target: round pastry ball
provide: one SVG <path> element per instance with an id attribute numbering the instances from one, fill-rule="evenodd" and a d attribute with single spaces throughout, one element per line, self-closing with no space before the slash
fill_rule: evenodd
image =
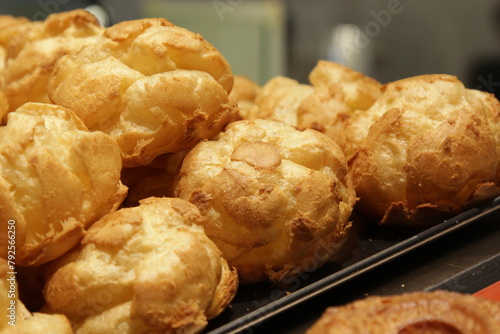
<path id="1" fill-rule="evenodd" d="M 82 48 L 79 52 L 62 57 L 53 71 L 48 88 L 49 96 L 54 103 L 70 108 L 79 116 L 90 130 L 99 130 L 109 134 L 120 145 L 124 166 L 129 167 L 149 164 L 156 156 L 188 149 L 201 139 L 214 137 L 231 121 L 237 112 L 236 103 L 229 103 L 228 96 L 233 84 L 232 70 L 221 53 L 199 35 L 176 26 L 164 19 L 142 19 L 119 23 L 107 29 L 102 39 L 97 42 Z"/>
<path id="2" fill-rule="evenodd" d="M 373 79 L 342 65 L 332 62 L 320 60 L 309 74 L 309 80 L 311 84 L 304 84 L 290 78 L 279 76 L 272 78 L 258 91 L 250 108 L 246 108 L 242 114 L 243 119 L 265 119 L 282 121 L 300 130 L 311 128 L 323 133 L 340 144 L 346 140 L 343 136 L 343 129 L 347 120 L 356 113 L 370 107 L 381 93 L 380 89 L 381 84 Z"/>
<path id="3" fill-rule="evenodd" d="M 374 296 L 358 300 L 342 306 L 328 308 L 321 317 L 306 333 L 311 334 L 333 334 L 356 333 L 379 334 L 428 333 L 455 334 L 494 334 L 500 332 L 500 302 L 488 300 L 470 295 L 444 291 L 435 291 L 433 292 L 412 292 L 398 295 L 382 296 Z"/>
<path id="4" fill-rule="evenodd" d="M 376 80 L 341 64 L 329 61 L 319 60 L 316 65 L 311 71 L 309 75 L 309 80 L 312 85 L 316 87 L 327 86 L 331 86 L 336 87 L 336 91 L 352 111 L 359 110 L 365 110 L 371 107 L 381 94 L 381 84 Z"/>
<path id="5" fill-rule="evenodd" d="M 177 198 L 151 198 L 142 200 L 138 207 L 120 209 L 104 217 L 90 228 L 80 246 L 56 261 L 50 269 L 44 292 L 49 311 L 64 313 L 74 324 L 75 333 L 198 333 L 206 326 L 207 320 L 215 317 L 227 307 L 236 292 L 238 283 L 236 271 L 230 269 L 217 247 L 204 233 L 201 222 L 203 218 L 196 207 L 190 203 Z"/>
<path id="6" fill-rule="evenodd" d="M 426 226 L 434 224 L 442 219 L 463 210 L 474 203 L 499 194 L 499 188 L 495 181 L 499 166 L 500 154 L 495 136 L 498 126 L 490 116 L 499 112 L 499 103 L 488 94 L 466 89 L 462 83 L 453 76 L 443 75 L 427 75 L 403 79 L 386 85 L 381 96 L 370 109 L 354 118 L 346 131 L 346 136 L 352 139 L 352 151 L 345 153 L 350 159 L 350 172 L 360 200 L 357 207 L 361 213 L 380 219 L 381 224 L 407 226 Z"/>
<path id="7" fill-rule="evenodd" d="M 90 13 L 81 9 L 71 11 L 52 14 L 48 16 L 46 20 L 21 24 L 9 30 L 10 34 L 2 37 L 8 37 L 6 46 L 7 52 L 4 70 L 1 74 L 3 83 L 3 88 L 8 97 L 11 112 L 27 102 L 36 102 L 51 103 L 47 94 L 47 86 L 51 72 L 59 58 L 66 54 L 78 51 L 83 45 L 94 43 L 104 33 L 104 28 L 100 26 L 97 19 Z M 0 33 L 0 44 L 2 39 Z"/>
<path id="8" fill-rule="evenodd" d="M 207 219 L 204 225 L 207 235 L 217 244 L 230 264 L 237 268 L 241 282 L 247 284 L 267 280 L 277 281 L 304 271 L 313 264 L 317 267 L 328 261 L 344 243 L 351 226 L 349 219 L 355 200 L 355 194 L 348 175 L 346 159 L 337 144 L 325 135 L 310 129 L 300 131 L 281 122 L 265 120 L 233 122 L 216 140 L 200 142 L 186 156 L 182 165 L 175 195 L 197 205 L 201 212 Z M 324 252 L 321 245 L 329 245 L 330 252 Z"/>
<path id="9" fill-rule="evenodd" d="M 38 103 L 27 103 L 8 115 L 7 125 L 0 128 L 0 227 L 3 231 L 14 230 L 16 251 L 15 258 L 16 266 L 35 266 L 57 258 L 77 244 L 83 236 L 85 229 L 102 216 L 118 207 L 126 194 L 126 188 L 120 183 L 121 160 L 119 147 L 108 135 L 98 132 L 90 133 L 75 114 L 68 110 L 54 105 Z M 0 236 L 0 249 L 2 258 L 7 255 L 8 234 L 3 232 Z"/>

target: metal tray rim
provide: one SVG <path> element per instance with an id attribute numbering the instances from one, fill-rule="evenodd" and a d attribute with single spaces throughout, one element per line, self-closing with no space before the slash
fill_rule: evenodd
<path id="1" fill-rule="evenodd" d="M 326 291 L 342 284 L 373 269 L 391 261 L 420 247 L 475 222 L 488 215 L 500 210 L 500 196 L 498 196 L 442 222 L 393 245 L 385 249 L 336 272 L 333 273 L 290 294 L 261 307 L 245 315 L 208 332 L 208 334 L 239 333 L 250 328 L 258 326 L 261 322 L 300 304 Z"/>

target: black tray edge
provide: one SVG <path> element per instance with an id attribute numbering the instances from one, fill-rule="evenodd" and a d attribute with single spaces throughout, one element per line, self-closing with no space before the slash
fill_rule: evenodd
<path id="1" fill-rule="evenodd" d="M 236 333 L 240 333 L 253 327 L 257 327 L 262 322 L 326 291 L 342 284 L 375 268 L 391 261 L 420 247 L 475 222 L 484 217 L 500 210 L 500 196 L 483 203 L 458 215 L 415 235 L 362 260 L 298 290 L 245 315 L 209 332 L 208 334 Z"/>

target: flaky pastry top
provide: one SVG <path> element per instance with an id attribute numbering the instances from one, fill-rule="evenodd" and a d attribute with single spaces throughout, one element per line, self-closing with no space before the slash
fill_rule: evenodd
<path id="1" fill-rule="evenodd" d="M 100 41 L 85 47 L 78 53 L 61 58 L 52 75 L 48 88 L 50 98 L 56 103 L 72 109 L 90 129 L 104 131 L 114 138 L 122 149 L 125 166 L 146 165 L 158 155 L 184 150 L 192 146 L 201 138 L 210 138 L 216 135 L 232 118 L 236 112 L 235 106 L 227 102 L 233 83 L 232 71 L 227 61 L 216 49 L 199 35 L 177 26 L 164 19 L 142 19 L 123 22 L 108 28 Z"/>
<path id="2" fill-rule="evenodd" d="M 329 244 L 340 247 L 350 227 L 348 220 L 355 200 L 354 192 L 347 173 L 347 163 L 339 147 L 329 138 L 314 130 L 299 131 L 281 122 L 264 120 L 233 122 L 216 140 L 201 142 L 187 154 L 183 162 L 175 194 L 197 205 L 208 220 L 204 226 L 207 233 L 222 250 L 228 261 L 238 269 L 241 280 L 247 283 L 268 279 L 277 280 L 294 275 L 302 270 L 301 266 L 317 245 L 318 240 L 328 240 Z M 321 264 L 328 260 L 328 256 L 321 259 Z"/>
<path id="3" fill-rule="evenodd" d="M 104 32 L 104 28 L 100 26 L 96 18 L 86 10 L 76 10 L 48 15 L 47 20 L 25 23 L 4 31 L 0 30 L 0 46 L 5 39 L 7 54 L 6 53 L 5 69 L 0 74 L 2 78 L 2 89 L 8 96 L 11 111 L 13 111 L 24 103 L 29 102 L 50 102 L 47 93 L 48 80 L 56 62 L 62 56 L 69 53 L 78 51 L 85 44 L 94 43 L 99 36 Z"/>
<path id="4" fill-rule="evenodd" d="M 21 266 L 36 265 L 49 261 L 61 255 L 75 245 L 83 236 L 83 230 L 104 214 L 116 208 L 121 202 L 126 194 L 126 189 L 120 182 L 121 161 L 119 148 L 109 136 L 101 132 L 90 133 L 74 113 L 59 106 L 39 103 L 28 103 L 9 115 L 7 125 L 0 128 L 0 223 L 6 232 L 9 219 L 15 221 L 16 229 L 16 263 Z M 1 255 L 5 254 L 7 234 L 1 234 Z"/>
<path id="5" fill-rule="evenodd" d="M 353 179 L 360 199 L 360 208 L 366 213 L 380 217 L 386 216 L 386 221 L 411 221 L 417 207 L 425 215 L 435 209 L 449 214 L 458 212 L 474 201 L 493 196 L 499 192 L 495 184 L 500 158 L 497 139 L 499 103 L 489 94 L 467 89 L 457 78 L 447 75 L 425 75 L 401 80 L 385 85 L 381 96 L 370 109 L 351 119 L 346 131 L 346 136 L 351 139 L 351 146 L 344 151 L 350 160 Z"/>
<path id="6" fill-rule="evenodd" d="M 205 235 L 199 221 L 203 219 L 196 207 L 186 201 L 174 198 L 154 198 L 143 199 L 138 207 L 122 209 L 106 216 L 90 228 L 81 245 L 54 263 L 50 270 L 44 293 L 50 310 L 66 314 L 75 324 L 75 333 L 108 333 L 116 331 L 123 333 L 199 333 L 206 325 L 208 320 L 222 312 L 233 298 L 238 284 L 236 271 L 230 269 L 217 248 Z"/>

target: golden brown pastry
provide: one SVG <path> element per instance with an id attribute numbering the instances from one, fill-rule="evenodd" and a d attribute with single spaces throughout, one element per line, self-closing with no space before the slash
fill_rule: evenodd
<path id="1" fill-rule="evenodd" d="M 255 82 L 251 79 L 245 76 L 239 75 L 234 75 L 234 82 L 233 87 L 229 95 L 229 98 L 236 102 L 239 108 L 239 114 L 242 119 L 252 119 L 251 113 L 255 107 L 255 101 L 256 97 L 262 88 Z"/>
<path id="2" fill-rule="evenodd" d="M 83 45 L 95 42 L 103 32 L 104 28 L 100 26 L 97 20 L 93 15 L 86 11 L 79 9 L 77 10 L 49 15 L 45 21 L 33 22 L 21 25 L 9 39 L 7 47 L 7 57 L 4 71 L 0 74 L 3 78 L 3 89 L 9 98 L 10 111 L 13 111 L 26 102 L 50 102 L 47 93 L 47 86 L 49 77 L 58 59 L 63 55 L 79 50 Z"/>
<path id="3" fill-rule="evenodd" d="M 207 234 L 215 242 L 231 265 L 237 268 L 241 282 L 246 284 L 266 280 L 277 281 L 304 271 L 304 266 L 310 265 L 311 258 L 318 267 L 327 262 L 343 244 L 350 228 L 349 218 L 355 201 L 355 194 L 348 175 L 346 159 L 337 144 L 325 135 L 310 129 L 300 131 L 281 122 L 264 120 L 233 122 L 216 140 L 200 142 L 186 155 L 181 168 L 179 181 L 176 188 L 176 195 L 197 205 L 207 220 L 204 226 Z M 331 245 L 331 252 L 322 252 L 319 243 Z"/>
<path id="4" fill-rule="evenodd" d="M 38 312 L 32 313 L 28 311 L 23 303 L 18 297 L 19 286 L 16 280 L 16 270 L 14 265 L 10 266 L 6 259 L 0 258 L 0 314 L 2 317 L 2 321 L 0 321 L 0 333 L 5 334 L 53 333 L 56 334 L 69 334 L 73 333 L 70 322 L 64 315 L 58 314 L 46 314 Z"/>
<path id="5" fill-rule="evenodd" d="M 437 291 L 433 292 L 414 292 L 389 296 L 375 296 L 355 301 L 346 305 L 328 308 L 317 322 L 308 330 L 306 334 L 341 334 L 354 333 L 379 334 L 495 334 L 500 332 L 500 303 L 468 295 L 445 291 Z"/>
<path id="6" fill-rule="evenodd" d="M 146 165 L 159 155 L 185 150 L 193 146 L 199 139 L 215 137 L 233 118 L 238 108 L 227 100 L 232 87 L 233 79 L 231 68 L 223 56 L 201 36 L 176 26 L 164 19 L 143 19 L 123 22 L 108 28 L 100 41 L 82 48 L 78 53 L 62 57 L 55 68 L 48 87 L 50 97 L 55 103 L 72 109 L 91 130 L 99 130 L 107 133 L 117 141 L 122 151 L 124 165 L 128 167 Z"/>
<path id="7" fill-rule="evenodd" d="M 44 293 L 48 307 L 52 311 L 65 313 L 75 325 L 75 333 L 196 333 L 202 330 L 210 319 L 221 313 L 231 301 L 236 291 L 238 282 L 236 271 L 231 270 L 215 245 L 204 233 L 200 221 L 204 219 L 194 205 L 177 198 L 152 198 L 142 200 L 140 206 L 122 209 L 104 217 L 90 228 L 80 246 L 56 261 L 50 271 Z"/>
<path id="8" fill-rule="evenodd" d="M 343 101 L 348 105 L 351 110 L 366 110 L 371 107 L 381 94 L 381 84 L 373 78 L 368 77 L 361 73 L 353 70 L 350 68 L 331 61 L 319 60 L 316 65 L 309 74 L 309 80 L 313 86 L 317 87 L 324 86 L 332 86 L 336 87 L 336 91 L 341 95 Z"/>
<path id="9" fill-rule="evenodd" d="M 491 95 L 466 89 L 456 77 L 445 75 L 425 75 L 401 80 L 385 85 L 383 94 L 370 109 L 351 120 L 345 134 L 355 144 L 352 151 L 345 153 L 350 158 L 350 172 L 360 200 L 358 208 L 362 213 L 381 219 L 382 224 L 415 226 L 432 224 L 449 215 L 458 213 L 470 205 L 500 193 L 495 181 L 499 166 L 500 153 L 494 136 L 498 137 L 498 124 L 489 115 L 496 115 L 498 120 L 499 104 Z"/>
<path id="10" fill-rule="evenodd" d="M 0 73 L 3 71 L 6 65 L 7 57 L 9 42 L 19 29 L 19 27 L 30 22 L 30 20 L 24 17 L 16 17 L 9 15 L 0 15 Z M 0 87 L 2 87 L 2 75 L 0 74 Z"/>
<path id="11" fill-rule="evenodd" d="M 316 88 L 307 84 L 301 84 L 297 81 L 293 79 L 281 76 L 277 76 L 268 81 L 262 88 L 255 99 L 254 106 L 248 113 L 243 115 L 243 119 L 264 119 L 281 121 L 300 130 L 311 128 L 319 131 L 336 140 L 338 132 L 338 126 L 343 117 L 349 110 L 334 90 L 327 86 Z"/>
<path id="12" fill-rule="evenodd" d="M 355 113 L 366 109 L 371 106 L 380 94 L 380 85 L 377 81 L 351 69 L 336 63 L 325 61 L 319 61 L 309 75 L 310 84 L 302 84 L 290 78 L 279 76 L 273 78 L 264 85 L 255 98 L 254 105 L 249 111 L 243 114 L 243 119 L 270 119 L 282 121 L 301 130 L 311 128 L 321 132 L 338 142 L 345 140 L 342 136 L 345 121 Z"/>
<path id="13" fill-rule="evenodd" d="M 483 102 L 484 108 L 489 125 L 493 133 L 495 139 L 496 145 L 496 151 L 500 161 L 500 102 L 493 94 L 488 94 L 478 90 L 469 90 L 468 92 L 474 95 Z M 496 184 L 500 186 L 500 162 L 499 162 L 497 166 L 496 179 Z"/>
<path id="14" fill-rule="evenodd" d="M 90 133 L 80 120 L 70 111 L 58 106 L 39 103 L 26 103 L 15 112 L 9 114 L 7 125 L 0 128 L 0 230 L 7 231 L 8 221 L 14 221 L 16 236 L 16 263 L 21 266 L 35 266 L 56 258 L 67 251 L 80 241 L 86 228 L 103 215 L 117 208 L 126 194 L 126 189 L 120 182 L 121 161 L 119 149 L 114 141 L 106 134 L 100 132 Z M 0 238 L 0 255 L 5 258 L 7 234 L 1 233 Z"/>

